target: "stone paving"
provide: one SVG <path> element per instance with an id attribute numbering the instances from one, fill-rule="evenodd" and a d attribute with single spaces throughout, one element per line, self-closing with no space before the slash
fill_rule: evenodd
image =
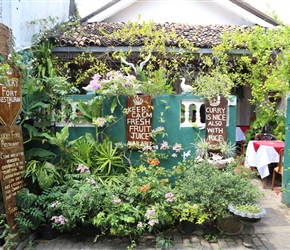
<path id="1" fill-rule="evenodd" d="M 191 249 L 208 250 L 243 249 L 276 250 L 283 250 L 290 249 L 290 209 L 281 202 L 281 195 L 278 195 L 270 189 L 270 178 L 267 182 L 267 185 L 265 189 L 262 188 L 262 182 L 259 178 L 253 181 L 265 192 L 265 196 L 260 200 L 262 205 L 267 211 L 267 215 L 259 222 L 255 224 L 255 232 L 252 241 L 253 243 L 251 248 L 248 248 L 243 245 L 243 234 L 232 236 L 226 236 L 213 241 L 208 241 L 197 232 L 190 235 L 182 234 L 178 229 L 174 229 L 166 233 L 166 235 L 174 244 L 168 249 L 179 250 L 187 250 Z M 37 238 L 32 242 L 33 246 L 29 248 L 29 245 L 24 248 L 26 250 L 32 249 L 37 250 L 69 250 L 73 249 L 82 250 L 88 249 L 105 250 L 113 249 L 116 250 L 120 250 L 127 249 L 129 242 L 127 238 L 122 239 L 116 238 L 101 237 L 97 243 L 93 243 L 93 237 L 87 237 L 75 234 L 63 234 L 54 239 L 49 241 Z M 156 240 L 154 236 L 150 235 L 145 235 L 140 238 L 138 246 L 133 249 L 165 249 L 160 247 L 156 247 Z M 18 247 L 18 250 L 23 249 L 23 248 Z"/>

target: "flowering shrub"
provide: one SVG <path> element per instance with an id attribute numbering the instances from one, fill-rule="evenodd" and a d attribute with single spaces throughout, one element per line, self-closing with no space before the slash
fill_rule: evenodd
<path id="1" fill-rule="evenodd" d="M 101 75 L 95 74 L 92 78 L 89 85 L 85 88 L 88 91 L 93 91 L 101 95 L 106 96 L 116 96 L 124 94 L 135 96 L 137 91 L 141 88 L 141 82 L 138 81 L 135 76 L 131 75 L 124 75 L 119 71 L 112 71 L 107 73 L 107 74 L 103 79 Z"/>
<path id="2" fill-rule="evenodd" d="M 172 206 L 174 205 L 176 200 L 170 184 L 169 184 L 167 179 L 169 172 L 162 168 L 154 165 L 147 167 L 142 165 L 137 168 L 131 168 L 129 174 L 123 176 L 119 185 L 114 186 L 107 190 L 104 200 L 103 208 L 93 219 L 94 225 L 98 226 L 102 229 L 102 233 L 109 232 L 114 235 L 123 236 L 125 235 L 136 236 L 140 235 L 144 231 L 153 231 L 160 230 L 164 226 L 172 225 L 175 223 L 175 219 L 171 214 Z"/>

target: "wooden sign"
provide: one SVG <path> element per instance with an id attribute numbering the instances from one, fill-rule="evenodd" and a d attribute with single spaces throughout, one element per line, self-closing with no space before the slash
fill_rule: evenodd
<path id="1" fill-rule="evenodd" d="M 152 126 L 152 103 L 151 96 L 139 96 L 135 97 L 127 97 L 127 105 L 128 113 L 126 117 L 126 137 L 127 145 L 132 147 L 130 148 L 136 148 L 133 146 L 140 145 L 150 145 L 151 139 L 150 133 Z"/>
<path id="2" fill-rule="evenodd" d="M 15 224 L 14 219 L 18 211 L 15 200 L 16 196 L 19 192 L 25 185 L 22 175 L 25 170 L 25 161 L 21 126 L 0 126 L 0 169 L 1 167 L 0 175 L 1 185 L 7 222 L 11 230 L 13 230 Z"/>
<path id="3" fill-rule="evenodd" d="M 11 72 L 6 72 L 6 75 L 7 79 L 6 79 L 2 77 L 0 83 L 0 124 L 4 125 L 9 126 L 13 125 L 18 117 L 21 111 L 22 105 L 22 96 L 20 80 L 20 75 L 19 71 L 15 68 L 11 68 Z"/>
<path id="4" fill-rule="evenodd" d="M 226 141 L 226 134 L 227 112 L 227 102 L 226 98 L 219 97 L 221 98 L 215 98 L 210 101 L 208 99 L 206 102 L 205 114 L 206 116 L 206 136 L 207 140 L 210 144 L 215 145 L 219 144 L 220 141 Z"/>

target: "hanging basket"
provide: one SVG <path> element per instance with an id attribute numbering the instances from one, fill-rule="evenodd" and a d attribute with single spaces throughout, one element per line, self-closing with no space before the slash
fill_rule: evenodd
<path id="1" fill-rule="evenodd" d="M 0 24 L 0 53 L 4 58 L 5 61 L 7 61 L 10 51 L 12 51 L 12 44 L 13 40 L 12 33 L 11 29 L 10 29 L 5 25 L 1 23 Z"/>

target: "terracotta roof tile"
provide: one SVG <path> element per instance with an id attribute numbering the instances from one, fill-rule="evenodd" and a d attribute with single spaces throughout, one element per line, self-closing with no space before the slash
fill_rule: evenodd
<path id="1" fill-rule="evenodd" d="M 119 39 L 106 37 L 100 31 L 100 27 L 107 33 L 111 34 L 115 31 L 120 30 L 127 24 L 120 22 L 112 22 L 108 23 L 104 22 L 98 22 L 94 23 L 90 23 L 83 26 L 71 28 L 70 30 L 61 34 L 59 46 L 75 46 L 79 47 L 94 46 L 104 47 L 113 46 L 129 46 L 128 42 L 123 42 Z M 193 25 L 177 23 L 156 23 L 155 26 L 158 30 L 162 28 L 169 32 L 174 31 L 178 37 L 183 37 L 192 43 L 197 47 L 202 48 L 211 48 L 221 42 L 221 35 L 224 31 L 233 32 L 237 30 L 248 30 L 252 28 L 251 26 L 222 25 Z M 133 45 L 138 46 L 143 45 L 143 40 L 141 36 L 135 40 Z M 168 46 L 176 45 L 176 41 L 171 40 L 167 42 Z"/>

